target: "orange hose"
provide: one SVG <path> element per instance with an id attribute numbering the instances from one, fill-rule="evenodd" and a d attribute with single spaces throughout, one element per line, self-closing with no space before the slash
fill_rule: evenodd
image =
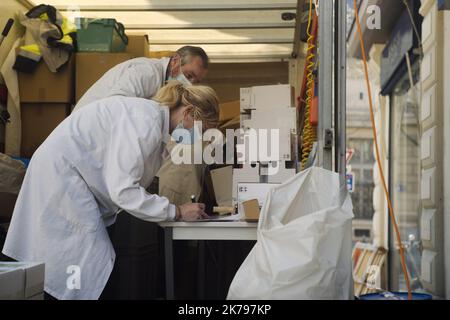
<path id="1" fill-rule="evenodd" d="M 365 77 L 368 93 L 369 102 L 370 110 L 370 115 L 371 121 L 377 161 L 379 171 L 388 205 L 390 218 L 393 225 L 399 247 L 399 251 L 401 259 L 401 264 L 407 288 L 408 292 L 408 300 L 412 300 L 412 296 L 409 276 L 407 270 L 405 259 L 404 250 L 403 246 L 401 242 L 401 238 L 388 190 L 384 175 L 384 172 L 381 165 L 381 158 L 379 153 L 379 149 L 376 129 L 375 124 L 371 88 L 368 74 L 367 61 L 365 49 L 359 18 L 358 10 L 356 0 L 353 0 L 354 4 L 355 18 L 357 29 L 359 36 L 361 50 L 362 54 Z"/>

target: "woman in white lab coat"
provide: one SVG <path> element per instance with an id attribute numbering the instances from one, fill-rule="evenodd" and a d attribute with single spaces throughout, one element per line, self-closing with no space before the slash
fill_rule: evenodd
<path id="1" fill-rule="evenodd" d="M 205 86 L 186 86 L 177 81 L 172 81 L 159 91 L 154 100 L 115 96 L 93 102 L 70 116 L 57 127 L 33 155 L 17 201 L 3 251 L 4 254 L 19 261 L 45 261 L 45 292 L 58 299 L 98 299 L 103 290 L 113 268 L 115 255 L 106 227 L 114 223 L 118 211 L 123 209 L 141 219 L 151 221 L 176 220 L 194 220 L 206 216 L 203 204 L 189 203 L 178 207 L 170 204 L 166 198 L 150 194 L 146 190 L 160 166 L 165 155 L 165 146 L 175 128 L 192 129 L 194 120 L 202 121 L 204 128 L 215 127 L 218 121 L 218 100 L 214 90 Z"/>

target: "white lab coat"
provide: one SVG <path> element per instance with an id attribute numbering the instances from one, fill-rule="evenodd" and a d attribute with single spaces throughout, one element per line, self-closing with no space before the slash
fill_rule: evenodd
<path id="1" fill-rule="evenodd" d="M 115 96 L 100 100 L 86 106 L 63 121 L 36 151 L 31 160 L 13 214 L 3 253 L 19 261 L 45 261 L 45 291 L 59 299 L 97 299 L 102 292 L 113 268 L 115 255 L 106 227 L 114 223 L 118 210 L 123 209 L 141 219 L 152 221 L 171 220 L 175 218 L 175 207 L 165 198 L 145 192 L 160 167 L 163 159 L 167 154 L 164 147 L 169 138 L 169 109 L 147 99 Z M 72 266 L 79 267 L 81 287 L 77 289 L 77 281 L 70 272 L 74 270 Z"/>
<path id="2" fill-rule="evenodd" d="M 167 68 L 171 58 L 151 59 L 142 57 L 129 60 L 121 63 L 112 68 L 108 71 L 86 91 L 75 106 L 74 111 L 94 101 L 116 95 L 132 97 L 139 97 L 148 99 L 152 98 L 161 87 L 165 84 Z"/>

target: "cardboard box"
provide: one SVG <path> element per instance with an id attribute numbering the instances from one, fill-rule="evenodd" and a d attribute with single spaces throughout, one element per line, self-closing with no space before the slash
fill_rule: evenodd
<path id="1" fill-rule="evenodd" d="M 72 55 L 68 63 L 62 67 L 58 72 L 52 73 L 48 68 L 45 62 L 41 60 L 33 73 L 29 74 L 21 72 L 18 72 L 18 77 L 20 100 L 21 102 L 30 103 L 39 102 L 62 103 L 71 103 L 74 99 L 74 83 L 75 59 Z"/>
<path id="2" fill-rule="evenodd" d="M 76 53 L 75 91 L 76 101 L 78 101 L 87 90 L 110 69 L 120 63 L 133 58 L 133 56 L 129 53 Z"/>
<path id="3" fill-rule="evenodd" d="M 295 107 L 295 91 L 293 87 L 289 85 L 268 85 L 264 86 L 258 86 L 247 88 L 240 88 L 240 105 L 241 113 L 249 112 L 249 110 L 259 110 L 268 111 L 274 108 L 287 107 Z"/>
<path id="4" fill-rule="evenodd" d="M 224 103 L 221 103 L 219 106 L 220 111 L 219 116 L 219 121 L 228 121 L 240 116 L 240 102 L 241 101 L 237 100 L 236 101 L 232 101 Z"/>
<path id="5" fill-rule="evenodd" d="M 246 182 L 239 182 L 239 179 L 243 179 L 240 181 L 250 181 L 253 179 L 244 176 L 252 171 L 249 171 L 240 173 L 244 169 L 234 169 L 233 174 L 233 188 L 236 188 L 236 196 L 234 194 L 232 198 L 236 197 L 236 203 L 238 204 L 238 212 L 245 213 L 246 219 L 255 219 L 251 217 L 255 215 L 250 215 L 250 218 L 247 217 L 248 212 L 255 213 L 254 204 L 247 204 L 247 201 L 254 200 L 258 201 L 258 208 L 263 207 L 266 200 L 267 196 L 272 188 L 278 184 L 274 183 Z M 259 180 L 259 169 L 254 168 L 258 170 L 254 173 L 256 173 Z M 251 211 L 243 205 L 246 204 L 252 211 Z"/>
<path id="6" fill-rule="evenodd" d="M 11 268 L 10 270 L 4 270 L 7 268 L 2 268 L 0 271 L 0 300 L 15 300 L 22 299 L 25 295 L 25 281 L 24 274 L 23 270 L 15 268 Z M 0 266 L 3 264 L 1 262 Z"/>
<path id="7" fill-rule="evenodd" d="M 171 57 L 175 55 L 177 53 L 174 51 L 149 51 L 149 57 L 152 58 L 158 59 L 166 57 Z"/>
<path id="8" fill-rule="evenodd" d="M 44 290 L 45 264 L 41 263 L 15 262 L 0 262 L 0 300 L 11 299 L 36 299 L 42 297 Z"/>
<path id="9" fill-rule="evenodd" d="M 21 110 L 22 131 L 21 150 L 21 156 L 23 157 L 30 158 L 35 151 L 55 128 L 66 118 L 70 111 L 70 104 L 50 103 L 21 103 Z"/>
<path id="10" fill-rule="evenodd" d="M 296 135 L 297 119 L 297 109 L 289 107 L 280 107 L 276 109 L 276 117 L 273 116 L 273 112 L 266 110 L 252 110 L 250 120 L 245 120 L 242 124 L 245 126 L 257 130 L 261 129 L 270 130 L 274 129 L 278 130 L 278 151 L 277 160 L 290 161 L 292 154 L 292 146 L 291 139 L 293 134 Z M 270 136 L 273 133 L 269 132 Z M 275 157 L 275 154 L 271 155 Z"/>
<path id="11" fill-rule="evenodd" d="M 128 43 L 126 49 L 126 53 L 130 54 L 134 57 L 149 57 L 149 42 L 147 34 L 142 34 L 140 35 L 127 35 L 128 37 Z"/>
<path id="12" fill-rule="evenodd" d="M 253 221 L 259 219 L 260 211 L 259 203 L 257 199 L 252 199 L 242 202 L 241 204 L 244 212 L 245 220 Z"/>
<path id="13" fill-rule="evenodd" d="M 232 178 L 233 170 L 232 166 L 228 166 L 212 170 L 211 171 L 211 178 L 213 186 L 214 192 L 218 206 L 232 206 Z"/>
<path id="14" fill-rule="evenodd" d="M 240 118 L 239 116 L 233 119 L 222 122 L 219 122 L 219 130 L 225 131 L 227 129 L 231 129 L 235 130 L 240 128 L 241 126 Z"/>

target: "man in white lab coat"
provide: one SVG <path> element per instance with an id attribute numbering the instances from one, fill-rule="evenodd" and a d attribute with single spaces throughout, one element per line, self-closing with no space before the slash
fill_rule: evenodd
<path id="1" fill-rule="evenodd" d="M 188 203 L 178 206 L 169 203 L 168 199 L 154 194 L 149 194 L 146 190 L 161 165 L 165 152 L 165 146 L 174 130 L 180 128 L 193 131 L 194 120 L 202 121 L 204 128 L 215 127 L 218 121 L 218 98 L 211 88 L 203 86 L 185 86 L 177 81 L 171 81 L 159 91 L 154 100 L 117 96 L 101 99 L 89 104 L 63 121 L 34 153 L 24 179 L 16 204 L 3 250 L 4 254 L 18 261 L 39 261 L 45 263 L 45 292 L 58 299 L 97 299 L 103 291 L 114 265 L 115 253 L 106 228 L 114 223 L 120 208 L 145 221 L 182 220 L 193 220 L 206 217 L 204 204 Z"/>
<path id="2" fill-rule="evenodd" d="M 152 98 L 161 87 L 169 80 L 177 80 L 187 84 L 193 84 L 198 83 L 205 77 L 208 66 L 208 56 L 201 47 L 185 46 L 177 50 L 176 54 L 172 58 L 153 59 L 142 57 L 129 60 L 119 64 L 109 70 L 96 82 L 88 89 L 75 106 L 74 111 L 94 101 L 104 98 L 116 95 L 131 97 L 139 97 L 148 99 Z"/>

